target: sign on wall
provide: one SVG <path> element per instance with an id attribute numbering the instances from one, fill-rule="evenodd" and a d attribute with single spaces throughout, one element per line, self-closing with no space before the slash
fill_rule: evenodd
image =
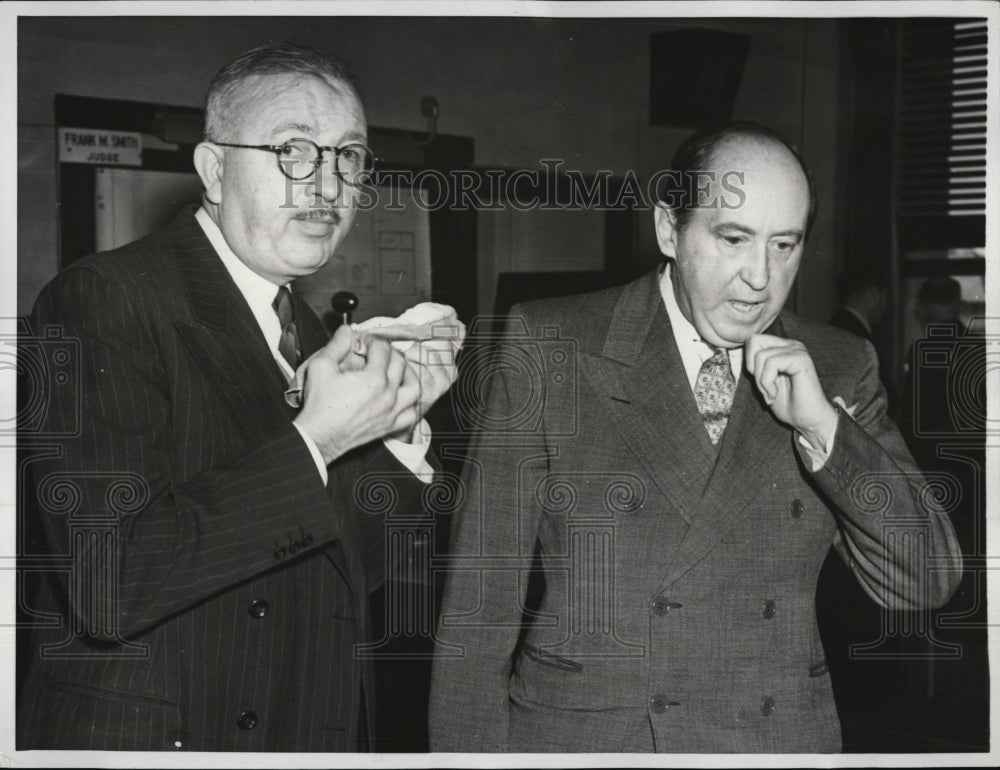
<path id="1" fill-rule="evenodd" d="M 59 127 L 58 132 L 59 161 L 63 162 L 123 166 L 142 166 L 142 139 L 140 133 L 81 128 Z"/>

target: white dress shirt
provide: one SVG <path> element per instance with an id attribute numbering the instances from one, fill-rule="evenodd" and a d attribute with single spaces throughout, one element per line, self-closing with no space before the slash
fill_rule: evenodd
<path id="1" fill-rule="evenodd" d="M 691 322 L 684 316 L 677 303 L 671 279 L 672 263 L 667 263 L 660 281 L 660 287 L 673 333 L 691 389 L 694 390 L 702 364 L 714 354 L 713 350 L 701 337 Z M 737 386 L 741 377 L 743 358 L 743 347 L 727 349 L 733 375 Z"/>
<path id="2" fill-rule="evenodd" d="M 684 316 L 677 303 L 671 278 L 672 270 L 672 263 L 668 262 L 660 279 L 660 289 L 674 336 L 689 383 L 693 393 L 702 364 L 713 355 L 713 350 L 701 337 L 691 322 Z M 824 450 L 816 450 L 801 434 L 797 434 L 798 443 L 808 458 L 814 472 L 822 468 L 832 452 L 836 430 L 834 430 Z M 738 387 L 742 372 L 744 349 L 740 347 L 727 350 L 735 382 Z"/>
<path id="3" fill-rule="evenodd" d="M 272 355 L 289 382 L 294 375 L 294 371 L 278 350 L 282 331 L 273 303 L 279 287 L 255 272 L 236 256 L 226 241 L 221 231 L 204 208 L 199 208 L 195 217 L 238 288 L 246 300 L 261 330 Z M 384 439 L 385 446 L 399 461 L 425 483 L 432 481 L 434 471 L 425 458 L 430 444 L 430 428 L 423 420 L 414 433 L 414 443 L 410 444 L 394 439 Z M 298 430 L 311 454 L 324 484 L 328 481 L 327 468 L 316 443 L 300 426 L 293 422 L 294 427 Z"/>

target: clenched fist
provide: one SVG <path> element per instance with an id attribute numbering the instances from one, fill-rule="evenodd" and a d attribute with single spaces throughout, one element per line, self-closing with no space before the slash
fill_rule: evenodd
<path id="1" fill-rule="evenodd" d="M 748 337 L 745 348 L 745 365 L 763 396 L 765 401 L 777 418 L 797 431 L 817 450 L 824 450 L 836 429 L 838 412 L 825 395 L 810 354 L 802 342 L 759 333 Z"/>

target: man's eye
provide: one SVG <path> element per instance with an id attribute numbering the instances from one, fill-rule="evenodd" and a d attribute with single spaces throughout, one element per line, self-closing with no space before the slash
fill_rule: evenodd
<path id="1" fill-rule="evenodd" d="M 774 247 L 780 252 L 787 253 L 793 251 L 798 244 L 794 242 L 783 242 L 775 242 Z"/>
<path id="2" fill-rule="evenodd" d="M 743 236 L 738 236 L 724 235 L 722 237 L 726 244 L 734 247 L 743 244 L 747 239 Z"/>

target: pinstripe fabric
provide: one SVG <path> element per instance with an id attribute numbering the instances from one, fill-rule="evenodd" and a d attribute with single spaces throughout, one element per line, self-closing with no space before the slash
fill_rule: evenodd
<path id="1" fill-rule="evenodd" d="M 420 481 L 397 480 L 402 467 L 380 444 L 357 450 L 331 466 L 329 488 L 324 488 L 282 396 L 286 383 L 250 311 L 190 212 L 184 212 L 165 230 L 123 248 L 76 262 L 42 292 L 32 318 L 36 330 L 52 324 L 80 340 L 82 384 L 79 404 L 63 398 L 50 404 L 46 428 L 56 431 L 81 410 L 82 431 L 59 444 L 63 457 L 33 465 L 39 510 L 53 553 L 71 561 L 72 569 L 48 577 L 35 607 L 62 615 L 61 627 L 34 634 L 29 650 L 32 661 L 18 704 L 18 748 L 355 751 L 363 667 L 353 658 L 353 645 L 365 640 L 368 578 L 379 579 L 378 565 L 365 567 L 364 552 L 378 553 L 381 543 L 361 544 L 353 482 L 363 472 L 391 472 L 405 500 L 421 493 Z M 304 355 L 326 342 L 325 330 L 304 303 L 296 299 Z M 238 715 L 251 710 L 257 716 L 253 729 L 240 729 Z M 363 533 L 377 540 L 381 529 L 369 526 Z"/>
<path id="2" fill-rule="evenodd" d="M 525 343 L 515 332 L 502 347 L 481 425 L 510 425 L 533 404 L 545 404 L 537 428 L 515 438 L 481 433 L 472 443 L 464 484 L 467 503 L 453 524 L 451 554 L 457 566 L 446 578 L 432 678 L 430 732 L 432 751 L 713 752 L 827 752 L 840 750 L 839 726 L 815 617 L 815 583 L 829 546 L 836 546 L 871 596 L 894 609 L 940 606 L 955 588 L 961 571 L 960 551 L 947 517 L 921 488 L 923 481 L 886 413 L 873 348 L 850 335 L 782 313 L 770 333 L 802 341 L 810 351 L 826 394 L 856 407 L 853 420 L 841 414 L 834 449 L 820 472 L 806 471 L 791 431 L 773 417 L 744 373 L 737 387 L 729 422 L 716 450 L 703 427 L 653 274 L 622 288 L 581 296 L 527 304 L 512 311 L 534 336 Z M 544 595 L 532 616 L 522 615 L 536 542 L 545 576 Z M 541 372 L 535 379 L 511 373 Z"/>

